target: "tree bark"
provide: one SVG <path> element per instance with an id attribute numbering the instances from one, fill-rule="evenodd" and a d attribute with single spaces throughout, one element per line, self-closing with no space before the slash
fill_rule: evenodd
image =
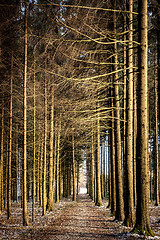
<path id="1" fill-rule="evenodd" d="M 116 209 L 116 185 L 115 168 L 115 132 L 114 134 L 115 130 L 114 113 L 114 111 L 113 106 L 114 108 L 113 98 L 114 94 L 113 93 L 113 86 L 112 84 L 111 93 L 111 98 L 110 102 L 112 111 L 111 112 L 111 121 L 110 138 L 110 151 L 111 167 L 111 212 L 114 216 L 115 215 Z"/>
<path id="2" fill-rule="evenodd" d="M 0 215 L 1 213 L 1 209 L 2 211 L 4 207 L 3 198 L 3 169 L 4 153 L 4 99 L 2 99 L 2 115 L 1 119 L 2 117 L 1 128 L 1 152 L 0 167 Z"/>
<path id="3" fill-rule="evenodd" d="M 94 165 L 94 136 L 93 131 L 93 127 L 92 125 L 92 129 L 91 144 L 91 166 L 90 164 L 91 172 L 91 197 L 93 201 L 95 200 L 94 197 L 95 197 L 94 194 L 94 167 L 93 169 Z"/>
<path id="4" fill-rule="evenodd" d="M 133 2 L 132 0 L 128 0 L 128 4 L 127 4 L 129 12 L 128 25 L 129 23 L 128 29 L 129 27 L 128 41 L 129 39 L 128 58 L 128 69 L 127 73 L 128 77 L 127 86 L 127 108 L 126 116 L 127 114 L 126 129 L 126 155 L 125 153 L 126 158 L 126 162 L 125 167 L 126 167 L 125 171 L 126 177 L 125 176 L 126 182 L 126 193 L 125 218 L 124 222 L 126 226 L 128 226 L 133 227 L 134 223 L 134 213 L 133 192 L 133 24 L 132 26 L 133 18 L 132 14 L 133 10 Z"/>
<path id="5" fill-rule="evenodd" d="M 101 190 L 101 186 L 100 171 L 100 123 L 99 110 L 98 108 L 97 124 L 97 147 L 96 151 L 97 149 L 96 160 L 96 205 L 98 206 L 102 206 L 102 201 Z M 98 107 L 99 109 L 99 105 L 98 103 Z"/>
<path id="6" fill-rule="evenodd" d="M 29 222 L 28 221 L 27 202 L 27 182 L 26 178 L 27 172 L 27 98 L 26 93 L 27 85 L 26 87 L 27 81 L 27 0 L 25 0 L 25 43 L 24 56 L 25 60 L 24 67 L 24 153 L 23 170 L 23 224 L 24 226 L 28 226 Z"/>
<path id="7" fill-rule="evenodd" d="M 18 130 L 18 123 L 16 126 L 16 201 L 18 204 L 18 184 L 19 170 L 19 156 L 18 153 L 19 155 L 18 150 L 18 137 L 19 133 L 18 135 L 19 128 Z"/>
<path id="8" fill-rule="evenodd" d="M 137 198 L 136 219 L 136 223 L 133 232 L 144 235 L 149 235 L 154 236 L 153 232 L 151 231 L 149 219 L 148 192 L 149 177 L 148 174 L 148 115 L 148 85 L 147 72 L 148 60 L 147 53 L 148 49 L 147 26 L 147 0 L 139 0 L 138 3 L 139 7 L 138 11 L 139 15 L 138 21 L 139 25 L 138 27 L 139 31 L 139 38 L 138 61 L 138 70 L 139 74 L 138 78 L 137 97 L 137 159 L 136 163 L 137 177 L 138 175 L 137 182 Z"/>
<path id="9" fill-rule="evenodd" d="M 115 138 L 116 158 L 115 170 L 116 168 L 116 212 L 115 216 L 117 220 L 123 221 L 124 219 L 124 207 L 123 194 L 122 175 L 122 161 L 121 156 L 122 158 L 121 149 L 121 141 L 120 122 L 120 104 L 118 79 L 117 67 L 118 65 L 117 47 L 116 36 L 116 20 L 117 22 L 116 16 L 116 12 L 113 13 L 114 31 L 115 36 L 114 51 L 115 56 L 114 59 L 115 66 L 114 83 L 114 89 L 115 105 L 116 109 L 115 110 Z M 116 9 L 116 0 L 114 3 L 114 9 Z"/>
<path id="10" fill-rule="evenodd" d="M 13 111 L 12 107 L 13 101 L 12 103 L 13 93 L 13 54 L 12 52 L 11 61 L 11 74 L 10 91 L 10 119 L 9 140 L 9 150 L 8 167 L 8 185 L 7 194 L 8 192 L 7 201 L 7 218 L 10 219 L 11 217 L 11 177 L 12 179 L 11 172 L 12 155 L 12 111 Z"/>
<path id="11" fill-rule="evenodd" d="M 43 163 L 44 149 L 44 141 L 42 136 L 41 148 L 41 152 L 40 163 L 40 182 L 39 180 L 40 186 L 40 207 L 44 206 L 43 205 Z"/>
<path id="12" fill-rule="evenodd" d="M 101 190 L 102 200 L 104 197 L 104 184 L 103 171 L 103 140 L 101 137 L 101 147 L 100 145 L 101 151 Z"/>
<path id="13" fill-rule="evenodd" d="M 157 77 L 157 72 L 155 72 L 154 86 L 155 102 L 155 124 L 154 141 L 154 189 L 155 201 L 155 205 L 158 206 L 159 204 L 159 169 L 158 152 L 158 99 L 157 84 L 158 86 Z"/>
<path id="14" fill-rule="evenodd" d="M 56 179 L 57 177 L 56 182 L 56 202 L 59 203 L 59 183 L 60 185 L 59 178 L 59 171 L 60 155 L 60 146 L 61 130 L 61 118 L 59 121 L 58 131 L 57 142 L 57 162 L 56 175 Z"/>
<path id="15" fill-rule="evenodd" d="M 76 181 L 75 166 L 75 148 L 74 133 L 74 129 L 72 129 L 72 167 L 73 181 L 73 201 L 76 201 Z"/>
<path id="16" fill-rule="evenodd" d="M 46 176 L 47 166 L 47 83 L 46 74 L 45 72 L 44 82 L 45 80 L 44 85 L 44 155 L 43 172 L 43 210 L 42 215 L 45 215 L 46 214 L 47 198 L 47 192 L 46 188 L 47 180 Z M 46 61 L 45 63 L 45 69 L 46 67 Z"/>
<path id="17" fill-rule="evenodd" d="M 54 86 L 53 84 L 55 83 L 52 83 L 51 90 L 51 117 L 50 122 L 51 120 L 50 125 L 50 149 L 49 166 L 49 189 L 48 204 L 47 209 L 48 211 L 52 211 L 53 209 L 53 141 L 54 127 L 53 129 L 54 123 Z"/>

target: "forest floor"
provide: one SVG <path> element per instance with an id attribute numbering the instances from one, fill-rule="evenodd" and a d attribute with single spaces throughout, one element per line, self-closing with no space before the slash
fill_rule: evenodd
<path id="1" fill-rule="evenodd" d="M 63 240 L 68 239 L 75 240 L 79 239 L 88 240 L 92 239 L 93 240 L 107 239 L 112 240 L 125 239 L 129 240 L 138 239 L 160 239 L 160 223 L 157 222 L 160 220 L 160 207 L 155 207 L 154 205 L 150 205 L 150 217 L 151 225 L 152 229 L 156 235 L 154 238 L 147 238 L 136 235 L 129 234 L 131 228 L 125 227 L 122 222 L 114 221 L 114 217 L 110 215 L 110 211 L 107 207 L 107 201 L 103 201 L 103 207 L 97 207 L 91 200 L 87 194 L 82 194 L 77 197 L 77 202 L 72 202 L 71 199 L 64 199 L 58 203 L 54 204 L 54 210 L 51 212 L 47 212 L 45 216 L 42 216 L 42 209 L 36 206 L 36 214 L 34 223 L 31 222 L 31 203 L 28 204 L 29 215 L 30 223 L 28 227 L 23 227 L 22 222 L 22 209 L 20 208 L 20 204 L 14 203 L 12 205 L 12 216 L 11 220 L 7 220 L 5 211 L 4 210 L 0 216 L 0 239 L 12 239 L 27 240 L 25 239 L 34 240 L 51 240 L 58 239 Z"/>

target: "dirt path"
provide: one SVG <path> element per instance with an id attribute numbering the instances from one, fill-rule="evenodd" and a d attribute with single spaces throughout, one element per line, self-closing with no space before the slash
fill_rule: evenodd
<path id="1" fill-rule="evenodd" d="M 88 195 L 79 195 L 76 202 L 62 202 L 56 205 L 54 211 L 49 213 L 42 217 L 40 214 L 34 223 L 30 222 L 30 226 L 26 227 L 22 227 L 20 223 L 19 225 L 19 220 L 13 224 L 16 220 L 12 219 L 10 223 L 6 221 L 0 222 L 0 240 L 2 239 L 35 240 L 52 240 L 56 239 L 63 240 L 67 239 L 74 240 L 92 240 L 96 240 L 105 239 L 112 240 L 125 239 L 129 240 L 140 239 L 145 239 L 138 236 L 127 234 L 126 233 L 130 231 L 130 228 L 125 227 L 122 222 L 118 222 L 114 221 L 114 217 L 110 217 L 110 211 L 107 207 L 106 201 L 105 200 L 102 207 L 96 207 L 94 203 L 91 200 Z M 154 231 L 159 232 L 159 227 L 156 223 L 158 219 L 154 217 L 153 228 L 154 226 Z M 160 236 L 155 239 L 160 239 Z M 3 237 L 1 234 L 3 232 Z"/>
<path id="2" fill-rule="evenodd" d="M 48 226 L 45 227 L 38 230 L 32 230 L 28 232 L 27 236 L 23 235 L 22 239 L 65 239 L 75 239 L 73 240 L 79 239 L 88 240 L 93 239 L 91 240 L 97 239 L 95 240 L 102 239 L 117 239 L 115 236 L 116 227 L 114 222 L 114 230 L 112 225 L 113 225 L 112 219 L 110 219 L 110 224 L 107 220 L 107 223 L 105 215 L 108 214 L 105 209 L 104 213 L 104 207 L 100 208 L 95 206 L 91 199 L 86 195 L 79 195 L 78 200 L 77 198 L 77 203 L 72 204 L 64 210 L 63 214 L 55 220 Z M 113 229 L 113 234 L 112 232 Z"/>

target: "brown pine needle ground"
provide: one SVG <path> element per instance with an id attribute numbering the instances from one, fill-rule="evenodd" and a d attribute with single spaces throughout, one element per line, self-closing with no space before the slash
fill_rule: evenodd
<path id="1" fill-rule="evenodd" d="M 107 203 L 104 199 L 102 207 L 96 207 L 94 203 L 91 200 L 88 195 L 83 194 L 78 196 L 77 202 L 73 202 L 65 199 L 58 204 L 54 205 L 54 212 L 47 212 L 45 216 L 42 216 L 41 212 L 41 208 L 36 207 L 36 221 L 33 223 L 31 223 L 31 214 L 30 215 L 30 224 L 27 228 L 22 226 L 22 211 L 19 204 L 13 203 L 12 206 L 12 219 L 7 221 L 5 210 L 0 217 L 0 239 L 15 239 L 24 240 L 28 239 L 45 240 L 59 239 L 61 240 L 70 239 L 75 240 L 79 239 L 88 240 L 92 239 L 93 240 L 107 239 L 111 240 L 116 239 L 127 239 L 131 240 L 136 239 L 144 239 L 146 238 L 135 235 L 127 234 L 130 230 L 130 228 L 125 227 L 122 222 L 118 222 L 114 221 L 114 217 L 110 216 L 110 211 L 107 207 Z M 155 207 L 151 204 L 150 209 L 151 226 L 156 235 L 155 239 L 160 239 L 160 224 L 157 222 L 160 218 L 160 207 Z M 29 213 L 31 213 L 31 208 L 31 203 L 28 204 Z"/>

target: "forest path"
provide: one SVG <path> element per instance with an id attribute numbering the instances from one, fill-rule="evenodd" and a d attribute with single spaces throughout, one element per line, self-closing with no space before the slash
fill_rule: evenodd
<path id="1" fill-rule="evenodd" d="M 35 222 L 31 222 L 32 202 L 28 203 L 28 208 L 30 223 L 28 227 L 23 227 L 22 222 L 22 209 L 20 208 L 20 204 L 13 204 L 13 212 L 11 220 L 7 220 L 5 210 L 0 217 L 0 240 L 6 239 L 31 240 L 64 240 L 68 239 L 73 240 L 92 240 L 101 240 L 99 239 L 113 240 L 124 239 L 129 240 L 148 239 L 143 237 L 127 234 L 131 229 L 124 226 L 122 222 L 114 221 L 114 217 L 111 215 L 110 210 L 107 206 L 107 201 L 104 199 L 102 207 L 97 207 L 87 194 L 80 194 L 77 198 L 77 202 L 73 202 L 71 198 L 67 199 L 63 199 L 60 203 L 55 203 L 53 212 L 46 212 L 46 216 L 42 216 L 42 209 L 37 206 L 35 210 L 36 210 L 36 217 Z M 160 207 L 155 207 L 154 205 L 150 205 L 150 211 L 151 225 L 153 230 L 157 236 L 155 239 L 160 239 L 160 226 L 158 222 L 160 215 Z"/>
<path id="2" fill-rule="evenodd" d="M 72 203 L 63 210 L 63 213 L 59 217 L 52 221 L 43 228 L 37 230 L 37 229 L 30 231 L 28 237 L 23 235 L 22 239 L 46 239 L 50 240 L 55 239 L 60 239 L 64 240 L 67 239 L 71 239 L 75 240 L 77 239 L 90 240 L 90 239 L 94 240 L 107 239 L 111 240 L 115 239 L 126 238 L 120 234 L 121 231 L 119 227 L 120 223 L 113 222 L 114 218 L 110 216 L 110 210 L 105 207 L 96 207 L 95 205 L 87 194 L 82 194 L 78 196 L 76 203 Z"/>

